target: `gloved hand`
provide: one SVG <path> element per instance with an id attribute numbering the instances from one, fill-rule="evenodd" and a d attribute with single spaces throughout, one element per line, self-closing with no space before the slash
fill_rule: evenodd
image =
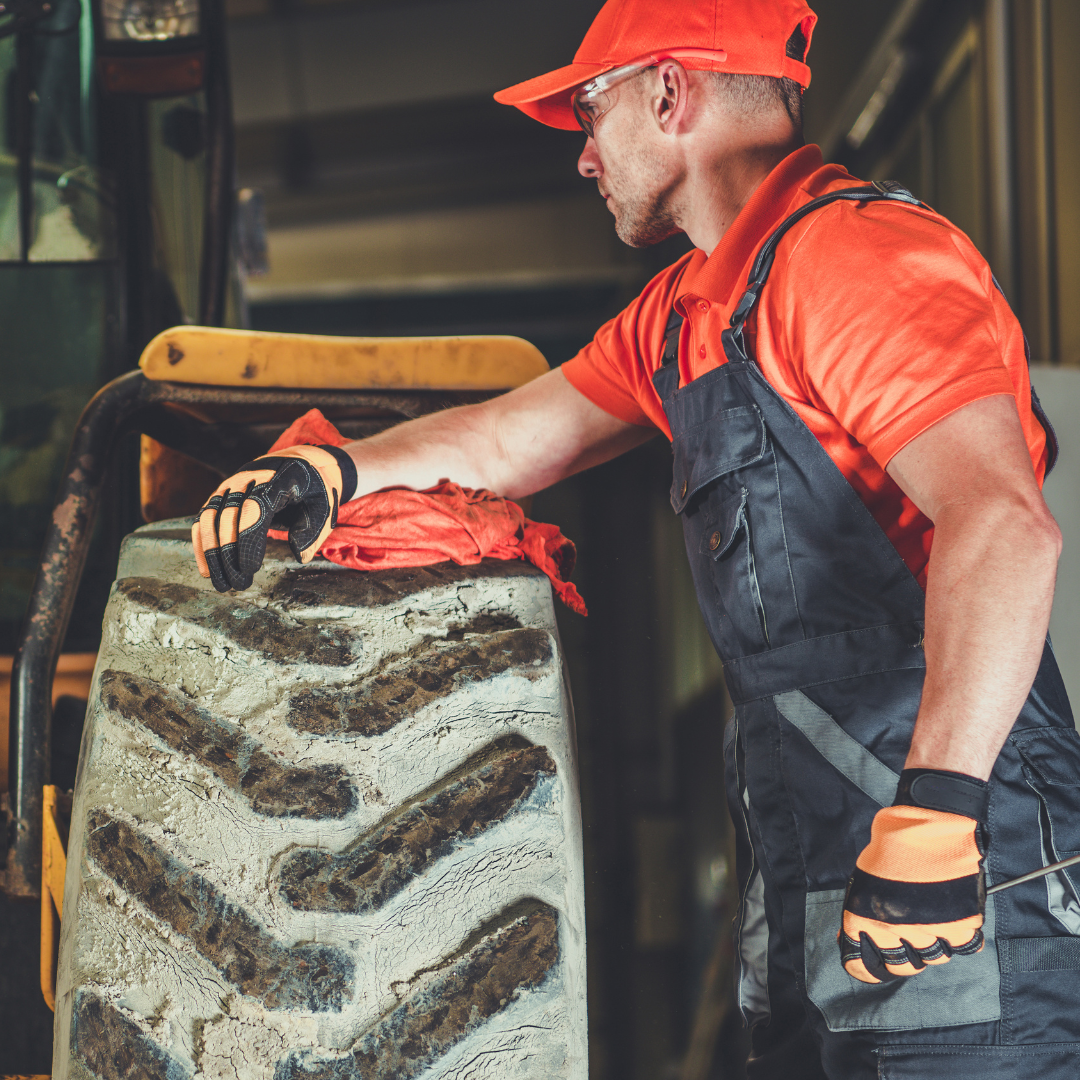
<path id="1" fill-rule="evenodd" d="M 885 982 L 920 972 L 928 964 L 944 964 L 953 956 L 974 954 L 982 949 L 985 885 L 982 864 L 989 785 L 983 781 L 960 773 L 922 769 L 903 770 L 894 804 L 877 812 L 872 824 L 870 844 L 860 854 L 846 894 L 839 940 L 842 964 L 851 976 L 865 983 Z"/>
<path id="2" fill-rule="evenodd" d="M 218 487 L 202 509 L 192 528 L 192 541 L 200 575 L 209 577 L 218 591 L 249 588 L 265 554 L 268 530 L 273 526 L 288 529 L 289 542 L 297 559 L 305 564 L 313 558 L 337 522 L 339 506 L 353 498 L 357 483 L 356 466 L 344 450 L 330 446 L 301 445 L 285 448 L 248 463 Z"/>

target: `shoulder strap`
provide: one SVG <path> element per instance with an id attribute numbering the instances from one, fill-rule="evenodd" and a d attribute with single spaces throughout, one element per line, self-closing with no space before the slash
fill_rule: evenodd
<path id="1" fill-rule="evenodd" d="M 748 359 L 743 337 L 743 329 L 745 322 L 757 301 L 770 273 L 779 242 L 794 225 L 813 212 L 837 201 L 897 201 L 921 207 L 925 206 L 896 181 L 876 181 L 867 185 L 834 191 L 819 197 L 802 206 L 781 223 L 761 247 L 749 275 L 747 289 L 732 315 L 730 322 L 730 342 L 735 347 L 738 358 Z"/>
<path id="2" fill-rule="evenodd" d="M 891 200 L 919 206 L 924 205 L 896 181 L 881 181 L 862 186 L 844 189 L 821 196 L 802 206 L 778 226 L 761 247 L 749 275 L 747 289 L 731 318 L 731 330 L 725 337 L 730 337 L 741 359 L 747 359 L 742 333 L 744 324 L 758 298 L 771 270 L 779 242 L 790 228 L 807 215 L 835 201 L 868 201 Z M 677 360 L 679 338 L 684 318 L 673 308 L 665 332 L 665 345 L 662 361 L 663 367 Z"/>
<path id="3" fill-rule="evenodd" d="M 802 206 L 781 223 L 760 248 L 748 278 L 747 289 L 731 317 L 729 330 L 723 334 L 725 352 L 730 360 L 748 360 L 743 331 L 746 320 L 759 298 L 771 270 L 779 242 L 796 223 L 815 211 L 836 201 L 895 201 L 926 208 L 924 204 L 896 181 L 875 181 L 867 185 L 834 191 L 819 197 Z M 1046 433 L 1048 453 L 1046 475 L 1053 469 L 1059 454 L 1058 439 L 1032 384 L 1031 395 L 1033 412 Z M 665 332 L 665 346 L 661 366 L 666 367 L 677 360 L 679 339 L 684 318 L 673 308 Z M 1025 335 L 1025 356 L 1030 368 L 1030 355 Z M 995 277 L 994 286 L 1004 295 Z"/>

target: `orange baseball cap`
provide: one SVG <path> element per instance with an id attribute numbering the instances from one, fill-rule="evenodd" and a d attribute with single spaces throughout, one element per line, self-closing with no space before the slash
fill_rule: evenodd
<path id="1" fill-rule="evenodd" d="M 570 65 L 515 85 L 493 95 L 500 103 L 512 105 L 548 126 L 569 130 L 580 129 L 571 106 L 571 91 L 606 71 L 640 60 L 678 58 L 689 69 L 790 78 L 805 88 L 810 84 L 810 70 L 804 61 L 786 56 L 786 43 L 797 28 L 802 30 L 808 49 L 817 17 L 803 0 L 607 0 L 592 24 Z"/>

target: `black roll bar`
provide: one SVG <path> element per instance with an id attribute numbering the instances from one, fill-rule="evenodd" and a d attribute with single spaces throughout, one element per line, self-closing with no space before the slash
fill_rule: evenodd
<path id="1" fill-rule="evenodd" d="M 233 221 L 236 196 L 235 171 L 235 140 L 228 63 L 224 1 L 203 5 L 207 36 L 206 105 L 207 144 L 204 230 L 199 303 L 199 324 L 206 326 L 220 326 L 226 323 L 226 301 L 234 238 Z"/>

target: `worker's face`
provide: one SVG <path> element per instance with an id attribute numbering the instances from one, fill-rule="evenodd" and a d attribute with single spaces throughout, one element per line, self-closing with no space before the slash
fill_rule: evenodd
<path id="1" fill-rule="evenodd" d="M 650 70 L 619 87 L 617 103 L 600 118 L 578 161 L 580 175 L 596 180 L 601 194 L 615 217 L 616 231 L 622 241 L 632 247 L 650 246 L 680 231 L 674 220 L 672 201 L 678 171 L 672 169 L 661 141 L 655 137 L 655 125 L 651 124 L 648 109 L 648 82 Z"/>

